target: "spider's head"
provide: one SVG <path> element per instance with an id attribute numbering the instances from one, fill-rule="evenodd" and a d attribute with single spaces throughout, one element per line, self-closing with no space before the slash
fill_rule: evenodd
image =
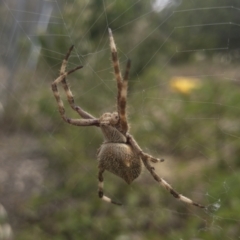
<path id="1" fill-rule="evenodd" d="M 119 116 L 117 112 L 112 112 L 114 113 L 105 113 L 101 116 L 99 120 L 100 120 L 100 125 L 105 126 L 116 126 L 119 121 Z"/>
<path id="2" fill-rule="evenodd" d="M 126 141 L 126 137 L 118 130 L 119 116 L 117 112 L 112 112 L 114 113 L 105 113 L 99 118 L 100 126 L 104 136 L 105 140 L 105 142 L 110 142 L 125 143 Z"/>

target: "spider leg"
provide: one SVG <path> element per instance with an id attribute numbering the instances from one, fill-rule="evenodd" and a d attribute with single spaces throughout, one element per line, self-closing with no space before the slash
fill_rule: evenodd
<path id="1" fill-rule="evenodd" d="M 148 171 L 149 171 L 155 180 L 168 191 L 176 198 L 185 203 L 196 206 L 200 208 L 206 208 L 206 207 L 202 205 L 192 201 L 192 200 L 180 194 L 173 189 L 170 184 L 169 184 L 163 179 L 158 176 L 155 172 L 155 171 L 154 167 L 151 166 L 149 162 L 151 161 L 155 163 L 156 162 L 161 162 L 164 160 L 162 159 L 155 158 L 150 155 L 143 152 L 140 147 L 135 140 L 130 134 L 127 134 L 128 141 L 136 152 L 140 155 L 143 162 Z"/>
<path id="2" fill-rule="evenodd" d="M 121 89 L 120 94 L 118 101 L 118 110 L 120 118 L 120 127 L 123 133 L 126 134 L 128 131 L 127 115 L 126 110 L 127 98 L 128 80 L 129 73 L 131 65 L 131 61 L 128 59 L 124 76 Z"/>
<path id="3" fill-rule="evenodd" d="M 168 184 L 165 180 L 161 178 L 156 174 L 154 170 L 149 163 L 149 160 L 148 162 L 147 157 L 143 157 L 145 158 L 142 158 L 144 164 L 147 169 L 151 174 L 156 181 L 163 187 L 168 191 L 176 198 L 179 200 L 188 204 L 196 206 L 200 208 L 206 208 L 206 207 L 198 203 L 197 203 L 186 197 L 181 194 L 180 194 L 173 189 L 170 184 Z"/>
<path id="4" fill-rule="evenodd" d="M 69 87 L 67 81 L 66 83 L 66 79 L 65 77 L 62 81 L 62 84 L 67 96 L 68 101 L 72 109 L 76 111 L 82 118 L 87 119 L 94 119 L 94 117 L 90 114 L 82 109 L 80 106 L 76 106 L 74 100 L 73 95 Z"/>
<path id="5" fill-rule="evenodd" d="M 108 197 L 104 195 L 103 188 L 103 183 L 104 179 L 103 178 L 103 174 L 104 170 L 103 169 L 99 169 L 98 178 L 99 182 L 98 183 L 98 194 L 99 198 L 103 199 L 102 200 L 107 202 L 110 203 L 117 205 L 122 205 L 121 203 L 113 201 L 113 200 Z"/>
<path id="6" fill-rule="evenodd" d="M 64 77 L 61 81 L 62 84 L 64 89 L 67 96 L 68 101 L 71 107 L 74 111 L 78 112 L 78 113 L 82 118 L 87 119 L 93 119 L 94 117 L 90 114 L 85 111 L 80 107 L 75 105 L 75 104 L 72 92 L 71 91 L 66 80 L 66 77 Z M 64 73 L 66 72 L 66 68 L 68 60 L 69 57 L 72 51 L 74 46 L 72 45 L 69 49 L 62 63 L 62 65 L 60 71 L 60 76 L 65 74 Z"/>
<path id="7" fill-rule="evenodd" d="M 54 94 L 55 98 L 57 102 L 59 111 L 61 116 L 64 121 L 70 124 L 77 126 L 99 126 L 99 120 L 97 119 L 73 119 L 66 117 L 65 112 L 64 106 L 59 94 L 58 90 L 57 89 L 57 85 L 53 84 L 52 84 L 52 90 Z"/>
<path id="8" fill-rule="evenodd" d="M 61 75 L 51 84 L 53 93 L 58 105 L 58 108 L 61 116 L 64 121 L 70 124 L 78 126 L 99 126 L 99 120 L 94 118 L 92 119 L 73 119 L 66 117 L 65 112 L 64 105 L 61 99 L 58 91 L 57 84 L 58 83 L 62 81 L 62 79 L 67 78 L 65 77 L 82 67 L 80 66 L 76 67 L 76 68 L 64 73 Z"/>
<path id="9" fill-rule="evenodd" d="M 149 161 L 150 161 L 154 163 L 162 162 L 165 160 L 163 159 L 156 158 L 146 153 L 144 153 L 136 141 L 133 137 L 132 135 L 128 134 L 127 133 L 127 138 L 129 143 L 130 143 L 133 148 L 136 153 L 137 151 L 137 154 L 139 154 L 141 158 L 145 158 Z"/>
<path id="10" fill-rule="evenodd" d="M 118 92 L 117 99 L 117 110 L 119 115 L 120 121 L 120 128 L 122 133 L 126 134 L 128 130 L 128 126 L 126 114 L 126 107 L 127 93 L 128 79 L 131 63 L 129 59 L 127 62 L 124 78 L 123 80 L 122 77 L 120 70 L 119 63 L 116 46 L 111 29 L 109 27 L 110 50 L 111 49 L 112 60 L 114 69 L 115 76 L 117 83 Z"/>

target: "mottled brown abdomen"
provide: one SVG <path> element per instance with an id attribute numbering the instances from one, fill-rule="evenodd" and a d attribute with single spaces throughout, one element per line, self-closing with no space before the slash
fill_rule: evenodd
<path id="1" fill-rule="evenodd" d="M 142 162 L 140 158 L 135 154 L 134 153 L 129 145 L 122 143 L 104 143 L 100 148 L 98 152 L 98 156 L 97 156 L 99 163 L 99 168 L 107 170 L 122 178 L 123 179 L 129 184 L 135 179 L 139 176 L 142 170 Z"/>

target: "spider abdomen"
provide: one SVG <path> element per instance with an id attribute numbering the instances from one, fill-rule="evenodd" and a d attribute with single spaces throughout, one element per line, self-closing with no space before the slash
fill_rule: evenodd
<path id="1" fill-rule="evenodd" d="M 120 177 L 126 181 L 129 184 L 135 179 L 139 176 L 142 170 L 142 162 L 139 156 L 135 154 L 130 146 L 130 145 L 123 143 L 104 143 L 99 150 L 98 154 L 99 168 L 102 169 L 107 170 Z"/>

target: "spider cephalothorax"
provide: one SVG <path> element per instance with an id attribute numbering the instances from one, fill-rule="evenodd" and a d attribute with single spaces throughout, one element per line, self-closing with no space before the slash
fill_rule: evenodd
<path id="1" fill-rule="evenodd" d="M 105 139 L 104 143 L 110 142 L 115 143 L 124 143 L 126 142 L 126 138 L 118 129 L 119 120 L 119 116 L 117 112 L 112 112 L 114 113 L 104 113 L 99 119 L 99 125 L 103 133 Z"/>
<path id="2" fill-rule="evenodd" d="M 167 190 L 176 198 L 183 202 L 202 208 L 206 208 L 202 205 L 194 202 L 190 199 L 178 193 L 163 179 L 158 176 L 150 163 L 162 162 L 163 160 L 154 157 L 142 151 L 141 149 L 133 137 L 128 131 L 129 129 L 127 120 L 126 109 L 128 78 L 130 67 L 130 60 L 127 61 L 124 77 L 122 77 L 120 70 L 116 47 L 111 29 L 109 29 L 109 36 L 112 59 L 118 92 L 117 97 L 117 111 L 112 113 L 105 113 L 99 118 L 94 117 L 80 107 L 75 105 L 73 96 L 69 87 L 66 81 L 66 76 L 83 67 L 79 66 L 69 71 L 66 71 L 67 62 L 73 47 L 70 48 L 63 61 L 60 71 L 60 75 L 52 84 L 52 90 L 58 105 L 59 112 L 64 121 L 70 124 L 78 126 L 93 126 L 100 127 L 104 136 L 104 141 L 99 149 L 97 153 L 98 165 L 98 194 L 101 199 L 105 201 L 120 205 L 120 203 L 116 202 L 103 194 L 103 174 L 105 170 L 109 171 L 125 180 L 129 184 L 141 174 L 144 165 L 156 181 Z M 81 117 L 81 119 L 73 119 L 66 117 L 64 106 L 59 94 L 57 86 L 58 83 L 61 83 L 66 93 L 69 104 Z"/>

